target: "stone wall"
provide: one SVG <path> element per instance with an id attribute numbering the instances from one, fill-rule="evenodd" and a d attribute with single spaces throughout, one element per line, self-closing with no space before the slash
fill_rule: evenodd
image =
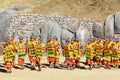
<path id="1" fill-rule="evenodd" d="M 65 25 L 69 26 L 70 23 L 72 23 L 71 20 L 72 18 L 70 16 L 66 16 L 52 15 L 51 16 L 40 14 L 22 14 L 18 15 L 20 14 L 14 14 L 16 15 L 11 15 L 10 18 L 10 25 L 6 30 L 6 35 L 9 36 L 14 35 L 17 40 L 19 37 L 20 36 L 24 37 L 24 40 L 26 40 L 31 36 L 29 35 L 36 34 L 34 35 L 39 36 L 40 34 L 40 30 L 42 26 L 43 28 L 48 20 L 49 22 L 49 20 L 57 22 L 61 28 Z M 79 19 L 79 25 L 78 23 L 79 27 L 81 27 L 83 29 L 88 29 L 91 33 L 92 36 L 92 26 L 94 22 L 90 20 L 83 18 L 84 19 Z"/>
<path id="2" fill-rule="evenodd" d="M 43 42 L 45 43 L 47 42 L 47 38 L 50 34 L 52 38 L 56 36 L 57 37 L 59 42 L 61 46 L 61 52 L 62 54 L 62 49 L 66 44 L 66 39 L 73 39 L 71 38 L 76 37 L 82 42 L 83 48 L 83 53 L 85 50 L 86 44 L 88 40 L 94 37 L 98 38 L 109 37 L 114 38 L 112 37 L 119 38 L 120 41 L 120 39 L 119 34 L 116 35 L 113 30 L 115 26 L 114 27 L 114 23 L 110 24 L 108 23 L 113 22 L 108 16 L 104 24 L 99 23 L 95 21 L 94 21 L 84 18 L 80 19 L 76 18 L 73 18 L 69 16 L 51 15 L 35 14 L 15 14 L 13 15 L 9 15 L 10 19 L 8 20 L 9 26 L 7 26 L 5 34 L 7 35 L 5 36 L 11 36 L 11 35 L 15 36 L 16 40 L 20 39 L 19 38 L 19 37 L 23 37 L 24 41 L 27 41 L 30 37 L 30 36 L 34 34 L 35 35 L 38 37 L 41 36 Z M 119 28 L 119 26 L 117 23 L 117 27 Z M 114 18 L 111 19 L 114 19 L 115 18 L 112 16 L 110 16 Z"/>

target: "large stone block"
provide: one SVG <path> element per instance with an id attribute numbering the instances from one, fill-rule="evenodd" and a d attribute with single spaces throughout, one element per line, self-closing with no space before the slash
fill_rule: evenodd
<path id="1" fill-rule="evenodd" d="M 82 43 L 83 49 L 83 53 L 85 50 L 87 41 L 88 41 L 89 38 L 90 40 L 90 33 L 87 29 L 83 29 L 79 28 L 76 32 L 76 36 Z"/>
<path id="2" fill-rule="evenodd" d="M 105 23 L 105 36 L 107 37 L 111 37 L 111 39 L 114 35 L 114 17 L 111 15 L 110 15 L 106 18 Z"/>
<path id="3" fill-rule="evenodd" d="M 6 28 L 9 27 L 9 26 L 10 22 L 9 24 L 10 15 L 15 13 L 15 11 L 11 10 L 0 9 L 0 42 L 4 40 L 6 35 Z"/>
<path id="4" fill-rule="evenodd" d="M 115 33 L 116 33 L 120 34 L 120 12 L 116 12 L 115 17 Z"/>
<path id="5" fill-rule="evenodd" d="M 100 38 L 104 37 L 104 28 L 102 24 L 95 22 L 92 27 L 92 33 L 94 37 Z"/>

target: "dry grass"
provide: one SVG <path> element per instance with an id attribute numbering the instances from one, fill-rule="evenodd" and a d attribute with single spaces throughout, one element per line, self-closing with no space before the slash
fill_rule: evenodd
<path id="1" fill-rule="evenodd" d="M 31 5 L 32 7 L 33 8 L 22 10 L 24 11 L 20 11 L 18 12 L 19 14 L 23 13 L 21 14 L 30 13 L 35 14 L 37 13 L 50 15 L 51 14 L 55 14 L 64 15 L 80 18 L 87 18 L 101 22 L 103 22 L 107 15 L 108 16 L 109 14 L 113 14 L 117 11 L 120 11 L 120 0 L 0 0 L 0 7 L 7 8 L 11 6 L 16 6 L 27 5 Z"/>

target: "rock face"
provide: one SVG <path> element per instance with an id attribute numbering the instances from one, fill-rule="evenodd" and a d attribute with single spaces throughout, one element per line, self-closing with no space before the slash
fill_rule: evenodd
<path id="1" fill-rule="evenodd" d="M 83 49 L 83 53 L 85 51 L 86 43 L 88 40 L 89 38 L 90 40 L 90 32 L 86 29 L 81 29 L 79 28 L 76 33 L 76 37 L 82 42 Z"/>
<path id="2" fill-rule="evenodd" d="M 83 46 L 83 52 L 85 49 L 85 45 L 88 39 L 94 37 L 100 38 L 104 37 L 104 35 L 109 37 L 113 37 L 114 33 L 114 19 L 111 15 L 107 17 L 106 21 L 105 22 L 105 27 L 103 27 L 103 25 L 95 21 L 90 20 L 85 18 L 80 19 L 72 18 L 67 16 L 51 15 L 35 14 L 20 14 L 11 15 L 9 20 L 6 15 L 11 13 L 15 13 L 14 9 L 15 11 L 19 10 L 19 7 L 13 7 L 12 10 L 0 10 L 0 36 L 1 34 L 0 39 L 2 36 L 2 40 L 4 36 L 3 35 L 7 34 L 8 36 L 11 35 L 15 34 L 16 37 L 14 38 L 18 39 L 20 35 L 21 36 L 23 37 L 25 41 L 33 34 L 37 36 L 41 36 L 43 42 L 46 44 L 48 35 L 49 36 L 53 37 L 52 38 L 56 36 L 58 39 L 58 40 L 62 47 L 64 47 L 65 44 L 66 46 L 66 40 L 67 38 L 72 39 L 74 37 L 78 37 L 78 39 L 82 42 Z M 120 19 L 118 18 L 120 14 L 116 13 L 115 18 L 116 18 L 115 23 L 115 30 L 118 34 L 120 32 L 119 29 Z M 9 26 L 7 29 L 4 27 Z M 9 23 L 10 20 L 10 25 Z M 119 36 L 114 36 L 117 37 Z M 5 32 L 6 30 L 6 34 Z"/>
<path id="3" fill-rule="evenodd" d="M 74 36 L 75 35 L 67 30 L 63 29 L 62 28 L 61 34 L 62 46 L 63 48 L 66 44 L 66 41 L 69 37 L 70 41 Z"/>
<path id="4" fill-rule="evenodd" d="M 70 20 L 70 23 L 68 29 L 70 31 L 74 33 L 76 32 L 76 31 L 79 27 L 79 19 L 73 18 Z"/>
<path id="5" fill-rule="evenodd" d="M 61 29 L 58 24 L 57 22 L 53 21 L 48 21 L 44 27 L 42 27 L 41 32 L 41 36 L 42 40 L 46 45 L 47 39 L 48 38 L 46 37 L 51 36 L 51 38 L 57 37 L 58 39 L 59 44 L 60 42 L 60 51 L 62 55 L 61 42 L 60 38 L 61 36 Z"/>
<path id="6" fill-rule="evenodd" d="M 100 38 L 104 37 L 104 26 L 103 28 L 102 24 L 98 23 L 94 23 L 92 29 L 92 33 L 94 37 Z"/>
<path id="7" fill-rule="evenodd" d="M 115 33 L 120 33 L 120 12 L 116 12 L 115 17 Z"/>
<path id="8" fill-rule="evenodd" d="M 107 37 L 111 37 L 111 39 L 114 35 L 114 17 L 111 15 L 110 15 L 106 18 L 105 23 L 105 36 Z"/>
<path id="9" fill-rule="evenodd" d="M 46 26 L 42 27 L 41 32 L 41 36 L 44 43 L 48 42 L 47 41 L 47 37 L 50 36 L 53 38 L 56 36 L 60 42 L 61 30 L 61 28 L 59 26 L 57 22 L 53 21 L 49 21 L 44 25 Z"/>
<path id="10" fill-rule="evenodd" d="M 4 40 L 5 38 L 6 33 L 4 32 L 6 32 L 6 28 L 9 27 L 9 23 L 10 15 L 15 13 L 15 11 L 11 10 L 0 9 L 0 42 Z"/>

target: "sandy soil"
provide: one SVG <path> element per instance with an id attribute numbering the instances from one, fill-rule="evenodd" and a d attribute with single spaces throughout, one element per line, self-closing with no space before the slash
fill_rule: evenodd
<path id="1" fill-rule="evenodd" d="M 36 70 L 31 70 L 28 68 L 27 67 L 23 70 L 13 68 L 12 70 L 14 71 L 11 73 L 6 73 L 4 67 L 2 65 L 3 61 L 2 63 L 3 57 L 0 57 L 0 80 L 120 80 L 120 76 L 119 78 L 120 73 L 120 69 L 112 69 L 110 70 L 102 68 L 99 69 L 95 68 L 93 70 L 79 69 L 70 70 L 62 69 L 57 69 L 49 68 L 47 65 L 46 68 L 42 68 L 42 71 L 41 72 Z M 45 56 L 42 60 L 43 65 L 45 63 L 47 63 Z M 29 63 L 28 57 L 26 57 L 26 63 Z M 81 61 L 84 62 L 85 60 L 85 59 L 83 56 Z M 62 64 L 64 60 L 64 59 L 62 56 L 61 61 Z M 86 66 L 85 65 L 81 63 L 81 66 L 88 67 Z M 16 63 L 17 65 L 17 60 Z M 29 66 L 28 64 L 27 66 Z"/>

